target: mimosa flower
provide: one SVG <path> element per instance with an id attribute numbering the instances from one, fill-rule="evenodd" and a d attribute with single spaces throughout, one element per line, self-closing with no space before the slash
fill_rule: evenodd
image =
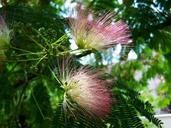
<path id="1" fill-rule="evenodd" d="M 67 72 L 65 77 L 64 78 L 64 73 L 61 73 L 63 78 L 61 81 L 61 85 L 64 89 L 66 94 L 63 102 L 63 106 L 67 106 L 68 104 L 68 107 L 63 107 L 65 108 L 69 108 L 70 104 L 74 101 L 78 106 L 89 114 L 99 118 L 103 118 L 107 116 L 110 112 L 112 105 L 112 98 L 110 93 L 106 86 L 106 82 L 105 81 L 100 79 L 98 74 L 91 71 L 87 69 L 80 69 L 73 71 L 72 69 L 70 73 Z"/>
<path id="2" fill-rule="evenodd" d="M 109 92 L 105 86 L 105 82 L 99 79 L 97 75 L 98 74 L 94 74 L 87 70 L 79 70 L 78 72 L 73 74 L 69 81 L 69 83 L 68 85 L 70 89 L 67 92 L 68 95 L 76 102 L 87 111 L 92 113 L 99 117 L 103 117 L 105 116 L 109 113 L 111 106 L 111 97 Z"/>
<path id="3" fill-rule="evenodd" d="M 96 19 L 93 19 L 93 15 L 94 14 L 90 13 L 87 15 L 80 9 L 78 12 L 77 16 L 76 18 L 71 20 L 70 24 L 72 33 L 73 36 L 75 41 L 79 48 L 93 49 L 100 50 L 104 49 L 109 48 L 119 43 L 122 44 L 127 44 L 131 42 L 130 35 L 127 24 L 122 21 L 112 22 L 111 18 L 115 15 L 111 13 L 107 14 L 106 15 Z"/>

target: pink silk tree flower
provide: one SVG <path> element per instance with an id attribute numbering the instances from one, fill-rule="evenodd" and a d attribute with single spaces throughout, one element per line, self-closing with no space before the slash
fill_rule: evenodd
<path id="1" fill-rule="evenodd" d="M 112 105 L 112 98 L 110 93 L 106 87 L 105 86 L 106 82 L 105 82 L 99 78 L 98 77 L 97 73 L 93 73 L 90 71 L 86 69 L 80 69 L 76 72 L 74 72 L 64 81 L 63 82 L 64 86 L 64 90 L 66 90 L 66 94 L 70 97 L 72 101 L 76 102 L 81 108 L 91 115 L 92 115 L 99 118 L 103 118 L 107 116 L 110 112 Z"/>
<path id="2" fill-rule="evenodd" d="M 107 14 L 106 15 L 99 18 L 93 19 L 93 15 L 92 13 L 88 13 L 88 15 L 85 14 L 83 9 L 79 9 L 77 16 L 75 19 L 70 20 L 70 25 L 72 33 L 73 36 L 76 43 L 79 48 L 92 49 L 100 50 L 109 48 L 119 43 L 122 44 L 127 44 L 131 43 L 130 34 L 127 24 L 122 21 L 112 22 L 112 17 L 115 15 L 111 13 Z"/>

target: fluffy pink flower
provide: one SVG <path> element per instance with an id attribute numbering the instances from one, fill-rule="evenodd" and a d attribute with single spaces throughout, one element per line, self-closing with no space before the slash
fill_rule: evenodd
<path id="1" fill-rule="evenodd" d="M 79 9 L 77 16 L 74 20 L 69 20 L 71 21 L 70 24 L 72 32 L 72 34 L 74 37 L 74 39 L 79 48 L 93 49 L 100 50 L 108 48 L 119 43 L 122 44 L 127 44 L 131 42 L 130 37 L 130 35 L 127 24 L 122 21 L 112 22 L 111 18 L 115 15 L 111 13 L 107 14 L 106 15 L 96 19 L 93 19 L 93 15 L 92 13 L 88 13 L 88 15 L 86 15 L 83 9 Z"/>
<path id="2" fill-rule="evenodd" d="M 110 94 L 108 90 L 105 86 L 105 82 L 103 80 L 99 79 L 97 74 L 90 71 L 86 69 L 81 69 L 76 72 L 71 73 L 71 75 L 66 79 L 67 80 L 62 82 L 66 85 L 64 85 L 64 89 L 66 90 L 66 94 L 82 108 L 88 112 L 88 113 L 100 118 L 106 117 L 109 113 L 111 109 L 112 103 L 112 99 Z"/>

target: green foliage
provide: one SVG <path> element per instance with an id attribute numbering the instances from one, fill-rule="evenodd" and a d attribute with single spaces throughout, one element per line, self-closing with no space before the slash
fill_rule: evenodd
<path id="1" fill-rule="evenodd" d="M 120 128 L 144 128 L 144 124 L 143 126 L 142 121 L 139 117 L 140 115 L 146 117 L 149 121 L 154 123 L 156 126 L 161 127 L 161 121 L 154 117 L 152 107 L 149 102 L 143 102 L 140 98 L 140 94 L 136 92 L 136 91 L 120 82 L 119 82 L 114 86 L 116 86 L 113 90 L 114 93 L 116 98 L 116 103 L 113 108 L 112 113 L 111 112 L 112 116 L 109 119 L 109 123 L 111 128 L 115 127 Z"/>
<path id="2" fill-rule="evenodd" d="M 140 61 L 128 61 L 123 64 L 121 64 L 119 63 L 113 66 L 112 73 L 113 77 L 120 78 L 122 78 L 122 81 L 127 84 L 131 87 L 141 92 L 142 99 L 144 99 L 144 98 L 150 101 L 155 108 L 163 108 L 167 107 L 170 103 L 170 77 L 169 79 L 170 73 L 170 67 L 168 62 L 164 57 L 162 54 L 162 52 L 158 52 L 158 53 L 151 49 L 146 47 L 142 52 L 139 57 L 138 60 Z M 149 88 L 151 87 L 147 87 L 147 85 L 150 86 L 150 81 L 151 81 L 157 77 L 158 76 L 160 76 L 160 81 L 159 85 L 155 85 L 155 83 L 151 83 L 152 89 Z M 158 96 L 154 97 L 153 96 L 154 91 L 158 92 Z M 136 80 L 136 77 L 139 75 L 140 78 Z M 120 74 L 117 73 L 120 72 Z M 138 74 L 135 73 L 138 72 Z"/>

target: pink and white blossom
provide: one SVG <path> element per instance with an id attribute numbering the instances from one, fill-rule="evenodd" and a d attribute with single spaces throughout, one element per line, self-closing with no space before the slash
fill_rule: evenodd
<path id="1" fill-rule="evenodd" d="M 94 73 L 87 69 L 79 69 L 76 71 L 72 71 L 71 70 L 70 75 L 67 76 L 65 80 L 62 80 L 64 90 L 65 90 L 67 95 L 71 98 L 71 100 L 77 103 L 81 108 L 85 110 L 91 115 L 93 115 L 99 118 L 102 118 L 107 116 L 110 112 L 112 105 L 112 100 L 111 95 L 109 91 L 106 86 L 106 82 L 103 80 L 102 80 L 99 78 L 97 73 Z"/>
<path id="2" fill-rule="evenodd" d="M 79 48 L 93 49 L 100 50 L 104 49 L 109 48 L 119 43 L 122 44 L 129 44 L 131 41 L 130 37 L 130 33 L 128 27 L 126 23 L 122 21 L 113 22 L 112 19 L 114 16 L 114 14 L 112 13 L 106 14 L 106 15 L 99 18 L 93 18 L 93 13 L 89 13 L 89 12 L 86 14 L 83 9 L 79 9 L 77 13 L 77 15 L 75 19 L 70 20 L 70 24 L 73 37 L 75 41 Z"/>

